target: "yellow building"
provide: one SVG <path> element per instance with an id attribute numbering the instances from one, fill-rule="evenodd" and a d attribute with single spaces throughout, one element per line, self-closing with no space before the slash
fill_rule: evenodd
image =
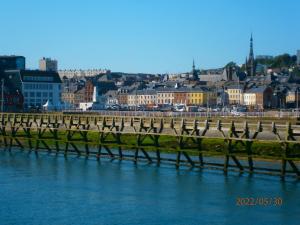
<path id="1" fill-rule="evenodd" d="M 204 99 L 206 94 L 201 90 L 192 90 L 187 93 L 187 104 L 190 105 L 203 105 L 204 103 Z"/>
<path id="2" fill-rule="evenodd" d="M 211 91 L 206 88 L 164 88 L 162 89 L 157 91 L 157 104 L 168 104 L 172 105 L 177 104 L 184 104 L 192 106 L 200 106 L 207 105 L 208 101 L 210 105 L 215 105 L 217 101 L 217 93 Z"/>
<path id="3" fill-rule="evenodd" d="M 208 105 L 206 104 L 212 105 L 216 104 L 217 98 L 217 94 L 214 92 L 209 91 L 200 89 L 200 90 L 195 89 L 191 89 L 187 94 L 187 104 L 190 105 Z"/>

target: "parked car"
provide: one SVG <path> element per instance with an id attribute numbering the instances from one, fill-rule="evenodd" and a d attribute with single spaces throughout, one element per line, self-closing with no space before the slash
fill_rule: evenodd
<path id="1" fill-rule="evenodd" d="M 215 112 L 221 112 L 221 108 L 216 107 L 218 108 L 213 108 L 212 111 Z"/>
<path id="2" fill-rule="evenodd" d="M 174 111 L 179 112 L 185 112 L 186 110 L 186 106 L 183 104 L 176 104 L 174 107 Z"/>
<path id="3" fill-rule="evenodd" d="M 189 106 L 188 108 L 188 112 L 198 112 L 198 107 L 196 106 Z"/>
<path id="4" fill-rule="evenodd" d="M 205 107 L 199 107 L 198 110 L 198 112 L 207 112 L 207 108 Z"/>

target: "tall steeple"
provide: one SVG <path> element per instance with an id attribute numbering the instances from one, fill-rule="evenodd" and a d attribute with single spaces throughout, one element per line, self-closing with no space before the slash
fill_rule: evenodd
<path id="1" fill-rule="evenodd" d="M 195 68 L 195 63 L 193 58 L 192 72 L 192 79 L 196 81 L 199 79 L 198 76 L 198 74 Z"/>
<path id="2" fill-rule="evenodd" d="M 192 68 L 194 72 L 195 69 L 195 63 L 193 58 L 193 63 Z"/>
<path id="3" fill-rule="evenodd" d="M 254 58 L 253 45 L 253 37 L 251 32 L 250 45 L 250 47 L 249 60 L 253 60 L 254 62 Z"/>
<path id="4" fill-rule="evenodd" d="M 247 61 L 246 59 L 246 67 L 247 75 L 250 76 L 255 76 L 255 72 L 256 68 L 254 55 L 253 46 L 253 37 L 251 32 L 250 44 L 250 48 L 249 57 Z"/>

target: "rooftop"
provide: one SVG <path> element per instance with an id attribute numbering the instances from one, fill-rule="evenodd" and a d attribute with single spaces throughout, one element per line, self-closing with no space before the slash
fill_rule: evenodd
<path id="1" fill-rule="evenodd" d="M 33 82 L 45 82 L 50 83 L 48 82 L 55 83 L 62 83 L 62 82 L 57 72 L 49 71 L 31 70 L 8 70 L 5 72 L 12 73 L 19 73 L 22 81 L 28 82 L 32 81 Z M 52 78 L 51 80 L 46 78 Z M 42 78 L 42 79 L 38 79 L 38 78 Z M 43 79 L 44 77 L 46 79 Z"/>
<path id="2" fill-rule="evenodd" d="M 247 93 L 263 93 L 266 89 L 268 87 L 264 86 L 259 86 L 261 87 L 256 87 L 248 90 L 248 91 L 245 92 Z"/>
<path id="3" fill-rule="evenodd" d="M 0 59 L 3 58 L 26 58 L 23 56 L 9 55 L 0 55 Z"/>

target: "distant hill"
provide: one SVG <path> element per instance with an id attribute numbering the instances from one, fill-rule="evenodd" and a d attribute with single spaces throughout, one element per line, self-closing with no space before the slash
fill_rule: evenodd
<path id="1" fill-rule="evenodd" d="M 279 55 L 271 59 L 256 59 L 256 62 L 260 64 L 263 64 L 269 66 L 269 67 L 274 69 L 275 68 L 284 68 L 291 67 L 296 65 L 297 57 L 296 55 L 282 54 L 283 55 Z"/>

